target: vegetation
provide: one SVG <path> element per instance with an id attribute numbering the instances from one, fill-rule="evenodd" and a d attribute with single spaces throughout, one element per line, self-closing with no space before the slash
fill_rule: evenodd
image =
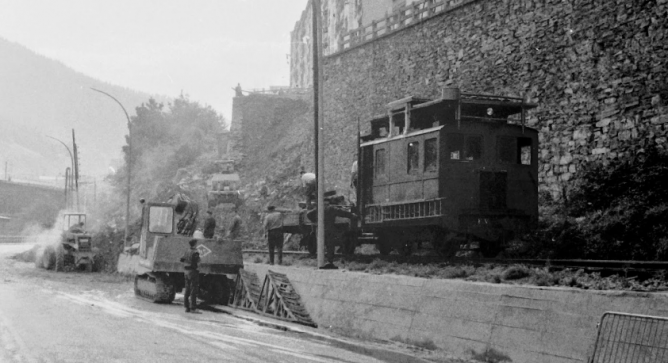
<path id="1" fill-rule="evenodd" d="M 582 168 L 575 178 L 578 182 L 571 190 L 564 190 L 564 198 L 556 202 L 544 194 L 541 201 L 541 218 L 539 231 L 531 236 L 530 250 L 527 254 L 533 257 L 627 260 L 668 260 L 668 183 L 668 153 L 651 148 L 631 160 L 619 160 L 608 163 L 593 163 Z"/>

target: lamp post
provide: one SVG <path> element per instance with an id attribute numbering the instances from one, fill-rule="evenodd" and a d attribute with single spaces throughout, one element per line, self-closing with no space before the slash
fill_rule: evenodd
<path id="1" fill-rule="evenodd" d="M 74 169 L 74 157 L 69 147 L 62 141 L 52 136 L 44 135 L 62 144 L 67 150 L 70 156 L 71 160 L 71 169 L 70 169 L 73 173 Z M 66 208 L 70 208 L 69 204 L 67 200 L 67 193 L 66 195 Z M 67 191 L 67 186 L 66 188 L 66 193 Z"/>
<path id="2" fill-rule="evenodd" d="M 125 224 L 124 243 L 124 247 L 126 246 L 128 238 L 129 232 L 130 207 L 131 187 L 131 165 L 132 159 L 131 124 L 130 117 L 121 102 L 111 95 L 105 92 L 91 87 L 91 90 L 98 92 L 107 96 L 114 100 L 122 109 L 125 115 L 127 120 L 128 134 L 128 151 L 127 174 L 127 188 L 126 211 Z"/>

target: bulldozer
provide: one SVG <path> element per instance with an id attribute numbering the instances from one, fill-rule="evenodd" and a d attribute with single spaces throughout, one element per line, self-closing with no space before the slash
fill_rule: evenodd
<path id="1" fill-rule="evenodd" d="M 185 287 L 184 270 L 180 259 L 189 247 L 188 241 L 192 240 L 198 209 L 197 204 L 185 198 L 178 198 L 166 203 L 146 202 L 141 199 L 142 207 L 141 232 L 138 253 L 139 258 L 137 271 L 134 282 L 134 291 L 136 296 L 157 303 L 170 303 L 174 300 L 176 292 L 180 292 Z M 200 280 L 200 297 L 210 303 L 223 304 L 228 303 L 233 283 L 226 275 L 236 275 L 243 265 L 241 242 L 217 238 L 211 239 L 197 238 L 196 248 L 199 252 L 201 260 L 199 264 Z"/>
<path id="2" fill-rule="evenodd" d="M 211 190 L 207 194 L 208 208 L 212 209 L 221 204 L 230 204 L 238 207 L 244 202 L 240 191 L 239 190 L 240 179 L 238 173 L 235 172 L 233 160 L 220 160 L 215 162 L 215 167 L 217 171 L 211 178 L 208 183 Z"/>
<path id="3" fill-rule="evenodd" d="M 47 269 L 53 269 L 57 272 L 74 269 L 84 269 L 88 272 L 95 270 L 96 256 L 97 252 L 92 247 L 92 235 L 85 230 L 86 213 L 64 213 L 63 218 L 63 229 L 59 243 L 46 247 L 42 259 L 43 267 Z"/>

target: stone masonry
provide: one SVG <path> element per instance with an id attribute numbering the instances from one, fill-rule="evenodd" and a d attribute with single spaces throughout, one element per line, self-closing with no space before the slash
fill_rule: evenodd
<path id="1" fill-rule="evenodd" d="M 651 144 L 665 149 L 668 124 L 668 67 L 668 0 L 485 0 L 481 1 L 462 1 L 463 5 L 401 30 L 324 58 L 324 105 L 327 178 L 334 185 L 345 185 L 355 152 L 357 124 L 383 112 L 388 102 L 409 95 L 436 99 L 444 87 L 459 87 L 463 92 L 484 93 L 512 96 L 527 96 L 540 106 L 529 114 L 529 125 L 540 130 L 540 185 L 557 195 L 583 164 L 597 160 L 605 163 L 617 158 L 628 158 Z"/>

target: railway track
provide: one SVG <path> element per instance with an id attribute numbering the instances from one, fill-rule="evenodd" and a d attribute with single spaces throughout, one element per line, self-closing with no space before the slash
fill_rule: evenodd
<path id="1" fill-rule="evenodd" d="M 563 269 L 583 269 L 589 271 L 604 271 L 629 273 L 634 272 L 645 272 L 668 271 L 668 261 L 638 261 L 616 260 L 587 260 L 577 259 L 573 260 L 563 259 L 523 259 L 501 258 L 464 258 L 460 257 L 448 259 L 440 256 L 430 255 L 416 255 L 406 256 L 390 254 L 390 255 L 373 254 L 361 255 L 363 254 L 350 255 L 336 254 L 337 259 L 343 258 L 347 261 L 355 261 L 361 263 L 370 263 L 376 260 L 419 265 L 445 263 L 452 265 L 470 264 L 477 265 L 489 264 L 506 265 L 512 265 L 517 264 L 540 267 L 545 267 L 556 270 Z M 267 250 L 253 250 L 243 250 L 244 255 L 269 255 Z M 310 253 L 303 251 L 283 251 L 283 255 L 290 255 L 307 257 Z"/>

